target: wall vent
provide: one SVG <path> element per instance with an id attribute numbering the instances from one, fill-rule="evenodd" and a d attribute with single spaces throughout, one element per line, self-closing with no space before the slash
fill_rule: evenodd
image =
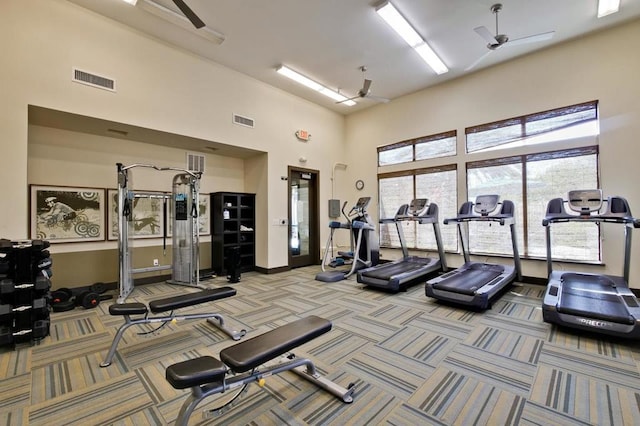
<path id="1" fill-rule="evenodd" d="M 191 152 L 187 152 L 186 154 L 187 166 L 187 170 L 196 172 L 200 172 L 204 174 L 205 170 L 205 156 L 201 154 Z"/>
<path id="2" fill-rule="evenodd" d="M 85 71 L 73 67 L 72 81 L 83 84 L 98 88 L 115 92 L 116 90 L 116 84 L 115 80 L 107 77 L 101 76 Z"/>
<path id="3" fill-rule="evenodd" d="M 235 114 L 233 114 L 233 123 L 239 125 L 241 125 L 247 127 L 254 128 L 255 123 L 253 119 L 239 115 Z"/>

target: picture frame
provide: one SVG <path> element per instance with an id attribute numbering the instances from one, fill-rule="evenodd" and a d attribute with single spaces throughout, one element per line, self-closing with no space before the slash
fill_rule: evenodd
<path id="1" fill-rule="evenodd" d="M 43 239 L 53 243 L 87 242 L 92 241 L 105 241 L 105 192 L 103 188 L 51 186 L 32 184 L 30 188 L 30 222 L 29 233 L 31 239 Z"/>
<path id="2" fill-rule="evenodd" d="M 157 191 L 137 191 L 137 193 L 148 195 L 148 197 L 138 197 L 134 198 L 133 209 L 134 232 L 132 237 L 135 239 L 156 238 L 162 238 L 164 233 L 163 216 L 163 197 L 167 194 Z M 107 221 L 108 225 L 107 240 L 117 240 L 119 231 L 118 226 L 119 219 L 118 212 L 118 189 L 107 189 Z"/>
<path id="3" fill-rule="evenodd" d="M 204 236 L 211 235 L 210 218 L 210 199 L 209 194 L 199 194 L 199 206 L 198 211 L 199 235 Z"/>

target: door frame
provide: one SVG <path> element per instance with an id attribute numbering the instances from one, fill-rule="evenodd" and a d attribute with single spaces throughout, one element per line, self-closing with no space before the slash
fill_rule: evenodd
<path id="1" fill-rule="evenodd" d="M 314 189 L 315 195 L 310 197 L 309 215 L 310 227 L 309 225 L 310 245 L 309 247 L 310 265 L 317 265 L 321 263 L 320 254 L 320 234 L 319 215 L 320 174 L 319 170 L 304 168 L 296 166 L 288 166 L 287 180 L 288 184 L 287 196 L 288 198 L 287 242 L 288 264 L 290 269 L 294 267 L 293 262 L 293 258 L 290 245 L 291 233 L 291 218 L 292 214 L 291 195 L 291 185 L 292 173 L 310 173 L 315 176 L 315 185 Z"/>

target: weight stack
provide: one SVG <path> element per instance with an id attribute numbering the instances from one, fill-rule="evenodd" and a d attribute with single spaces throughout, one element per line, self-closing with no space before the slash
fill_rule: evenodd
<path id="1" fill-rule="evenodd" d="M 48 241 L 40 240 L 29 240 L 13 241 L 5 239 L 0 239 L 0 346 L 33 343 L 49 335 L 50 323 L 50 293 L 52 270 L 52 264 L 50 253 L 47 249 L 50 245 Z"/>

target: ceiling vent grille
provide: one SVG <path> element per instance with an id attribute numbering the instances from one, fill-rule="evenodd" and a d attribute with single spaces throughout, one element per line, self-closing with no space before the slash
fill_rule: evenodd
<path id="1" fill-rule="evenodd" d="M 255 126 L 254 120 L 250 118 L 235 114 L 233 114 L 233 123 L 239 125 L 247 127 L 254 128 Z"/>
<path id="2" fill-rule="evenodd" d="M 108 90 L 114 92 L 116 91 L 116 84 L 115 80 L 107 77 L 101 76 L 85 71 L 73 67 L 73 72 L 72 81 L 83 84 L 102 89 Z"/>
<path id="3" fill-rule="evenodd" d="M 196 172 L 200 172 L 204 174 L 205 170 L 205 156 L 197 153 L 187 152 L 186 154 L 187 166 L 187 170 Z"/>

